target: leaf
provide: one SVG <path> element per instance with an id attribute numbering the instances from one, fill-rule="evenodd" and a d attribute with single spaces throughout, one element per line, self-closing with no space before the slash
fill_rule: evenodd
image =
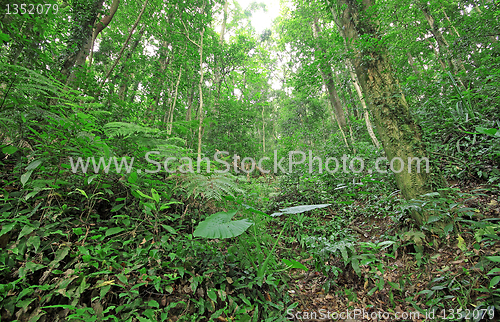
<path id="1" fill-rule="evenodd" d="M 158 204 L 160 200 L 160 197 L 157 191 L 153 188 L 151 190 L 153 200 L 157 202 Z"/>
<path id="2" fill-rule="evenodd" d="M 30 234 L 32 231 L 33 233 L 34 228 L 30 226 L 25 225 L 21 231 L 18 237 L 18 241 L 19 240 L 23 237 Z"/>
<path id="3" fill-rule="evenodd" d="M 307 271 L 308 271 L 308 268 L 299 262 L 294 260 L 282 259 L 282 261 L 289 267 L 287 268 L 292 268 L 301 269 Z"/>
<path id="4" fill-rule="evenodd" d="M 120 227 L 113 227 L 115 228 L 111 228 L 106 231 L 105 236 L 107 237 L 121 232 L 125 230 L 124 229 Z"/>
<path id="5" fill-rule="evenodd" d="M 163 229 L 164 228 L 168 231 L 173 234 L 177 234 L 177 231 L 172 227 L 168 225 L 162 225 Z"/>
<path id="6" fill-rule="evenodd" d="M 121 208 L 125 206 L 125 204 L 117 204 L 119 205 L 115 205 L 110 211 L 112 212 L 116 212 L 121 209 Z"/>
<path id="7" fill-rule="evenodd" d="M 482 134 L 484 134 L 495 137 L 500 137 L 500 130 L 492 128 L 489 129 L 481 127 L 476 127 L 476 131 Z"/>
<path id="8" fill-rule="evenodd" d="M 35 253 L 37 253 L 40 245 L 40 237 L 38 236 L 30 236 L 27 243 L 33 246 Z"/>
<path id="9" fill-rule="evenodd" d="M 213 214 L 203 221 L 199 223 L 193 234 L 193 235 L 197 237 L 212 238 L 229 238 L 238 236 L 247 230 L 254 223 L 247 219 L 244 219 L 236 221 L 231 221 L 232 217 L 236 214 L 236 210 L 228 212 L 220 212 Z"/>
<path id="10" fill-rule="evenodd" d="M 48 265 L 52 268 L 54 268 L 56 265 L 58 263 L 66 257 L 69 252 L 70 248 L 71 247 L 62 247 L 57 250 L 54 260 Z"/>
<path id="11" fill-rule="evenodd" d="M 137 181 L 138 177 L 138 176 L 136 172 L 132 172 L 127 179 L 127 180 L 130 184 L 134 184 Z"/>
<path id="12" fill-rule="evenodd" d="M 34 170 L 31 170 L 27 172 L 22 175 L 21 176 L 21 182 L 23 186 L 24 188 L 24 186 L 29 179 L 33 171 Z"/>
<path id="13" fill-rule="evenodd" d="M 489 275 L 494 274 L 500 272 L 500 268 L 495 268 L 491 270 L 486 274 Z"/>
<path id="14" fill-rule="evenodd" d="M 87 180 L 87 184 L 90 185 L 93 180 L 98 177 L 98 174 L 97 174 L 95 175 L 94 175 L 88 178 Z"/>
<path id="15" fill-rule="evenodd" d="M 486 256 L 487 259 L 494 262 L 500 262 L 500 256 Z"/>
<path id="16" fill-rule="evenodd" d="M 490 282 L 490 286 L 488 287 L 492 288 L 497 285 L 500 281 L 500 276 L 495 276 Z"/>
<path id="17" fill-rule="evenodd" d="M 467 249 L 464 239 L 459 235 L 458 235 L 457 240 L 458 240 L 457 247 L 463 251 L 464 253 Z"/>
<path id="18" fill-rule="evenodd" d="M 291 207 L 280 209 L 281 212 L 279 212 L 271 214 L 272 217 L 280 216 L 284 214 L 297 214 L 316 209 L 330 206 L 332 204 L 320 204 L 316 205 L 306 205 Z"/>
<path id="19" fill-rule="evenodd" d="M 2 230 L 0 232 L 0 237 L 9 232 L 15 227 L 16 223 L 17 222 L 12 222 L 14 223 L 7 224 L 2 226 Z"/>
<path id="20" fill-rule="evenodd" d="M 451 232 L 453 231 L 454 225 L 455 224 L 452 223 L 448 224 L 446 227 L 445 225 L 444 231 L 445 235 L 447 235 Z"/>
<path id="21" fill-rule="evenodd" d="M 2 148 L 2 152 L 5 154 L 15 154 L 13 153 L 17 152 L 18 148 L 14 146 L 6 146 Z M 1 32 L 0 34 L 1 36 Z"/>
<path id="22" fill-rule="evenodd" d="M 430 216 L 427 222 L 428 224 L 439 221 L 442 218 L 439 216 Z"/>
<path id="23" fill-rule="evenodd" d="M 42 160 L 36 160 L 32 162 L 26 167 L 26 169 L 27 171 L 36 169 L 42 162 Z"/>
<path id="24" fill-rule="evenodd" d="M 153 198 L 145 194 L 139 190 L 135 190 L 135 192 L 136 192 L 141 196 L 148 199 L 153 200 Z"/>
<path id="25" fill-rule="evenodd" d="M 214 302 L 217 302 L 217 296 L 216 292 L 212 289 L 211 289 L 207 291 L 207 294 L 210 299 Z"/>
<path id="26" fill-rule="evenodd" d="M 155 307 L 155 308 L 159 308 L 159 303 L 155 300 L 151 300 L 148 302 L 148 306 Z"/>

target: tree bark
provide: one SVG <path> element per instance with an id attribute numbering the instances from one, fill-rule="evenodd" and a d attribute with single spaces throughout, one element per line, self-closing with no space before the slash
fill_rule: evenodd
<path id="1" fill-rule="evenodd" d="M 168 115 L 169 115 L 167 127 L 167 134 L 170 135 L 171 135 L 173 126 L 173 116 L 176 104 L 178 92 L 178 88 L 180 83 L 182 72 L 182 68 L 180 68 L 177 80 L 175 87 L 175 90 L 172 104 L 171 105 L 170 110 Z"/>
<path id="2" fill-rule="evenodd" d="M 203 96 L 202 87 L 204 75 L 203 66 L 203 39 L 205 28 L 203 27 L 200 33 L 199 55 L 200 57 L 200 80 L 198 84 L 199 96 L 199 115 L 198 138 L 198 148 L 197 150 L 198 160 L 201 160 L 201 155 L 202 133 L 202 128 L 204 116 L 203 113 Z"/>
<path id="3" fill-rule="evenodd" d="M 73 43 L 68 45 L 69 48 L 76 44 L 76 51 L 71 53 L 69 49 L 62 65 L 61 74 L 66 77 L 65 83 L 67 84 L 73 79 L 72 72 L 77 62 L 80 63 L 85 60 L 91 47 L 91 42 L 93 30 L 99 11 L 103 5 L 104 0 L 94 0 L 90 6 L 88 2 L 81 0 L 76 2 L 74 10 L 75 12 L 73 19 L 75 19 L 75 24 L 72 31 L 73 37 Z"/>
<path id="4" fill-rule="evenodd" d="M 90 53 L 89 62 L 89 66 L 91 66 L 92 65 L 94 44 L 97 37 L 100 33 L 103 30 L 107 27 L 113 18 L 116 12 L 120 2 L 120 0 L 113 0 L 113 1 L 110 8 L 109 14 L 103 17 L 99 23 L 98 23 L 94 29 L 92 36 L 91 48 Z M 77 64 L 78 66 L 78 61 Z"/>
<path id="5" fill-rule="evenodd" d="M 356 56 L 354 68 L 360 82 L 361 87 L 368 97 L 377 128 L 386 154 L 394 169 L 401 172 L 394 171 L 397 185 L 405 199 L 412 199 L 424 194 L 434 191 L 444 185 L 444 180 L 438 175 L 426 170 L 423 163 L 419 170 L 413 157 L 422 160 L 429 160 L 422 137 L 422 132 L 411 116 L 407 102 L 398 85 L 388 53 L 387 49 L 382 42 L 378 41 L 379 47 L 361 52 L 354 45 L 352 48 Z M 343 29 L 348 44 L 352 44 L 362 36 L 367 36 L 380 41 L 376 22 L 369 19 L 366 10 L 374 4 L 374 0 L 365 0 L 361 3 L 348 0 L 337 0 L 341 24 L 339 28 Z M 427 221 L 429 213 L 413 211 L 412 216 L 419 225 Z M 332 9 L 334 16 L 337 11 Z"/>
<path id="6" fill-rule="evenodd" d="M 369 113 L 368 108 L 361 89 L 358 83 L 357 75 L 355 73 L 352 69 L 352 66 L 350 62 L 351 61 L 347 61 L 347 65 L 352 82 L 362 106 L 364 119 L 365 119 L 365 123 L 370 137 L 374 145 L 378 148 L 380 147 L 380 144 L 373 130 L 373 128 L 369 118 Z"/>

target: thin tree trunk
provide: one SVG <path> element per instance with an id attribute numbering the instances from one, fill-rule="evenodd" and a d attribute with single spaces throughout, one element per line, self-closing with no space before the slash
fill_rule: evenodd
<path id="1" fill-rule="evenodd" d="M 264 110 L 264 105 L 263 103 L 262 110 L 262 115 L 261 113 L 262 119 L 262 137 L 263 153 L 267 152 L 266 151 L 265 140 L 265 127 Z"/>
<path id="2" fill-rule="evenodd" d="M 107 72 L 105 77 L 101 84 L 101 88 L 105 84 L 108 78 L 120 60 L 126 47 L 127 47 L 129 41 L 143 14 L 147 5 L 149 0 L 146 0 L 138 17 L 131 29 L 127 38 L 119 53 L 117 58 L 108 72 Z"/>
<path id="3" fill-rule="evenodd" d="M 171 106 L 169 113 L 169 118 L 167 128 L 167 134 L 170 135 L 171 135 L 172 130 L 173 126 L 173 116 L 177 99 L 178 92 L 178 88 L 180 83 L 182 71 L 182 68 L 180 68 L 177 80 L 175 87 L 175 91 L 172 105 Z"/>
<path id="4" fill-rule="evenodd" d="M 421 79 L 421 74 L 419 70 L 418 70 L 413 58 L 413 57 L 409 51 L 407 52 L 408 60 L 408 61 L 414 72 L 418 79 Z"/>
<path id="5" fill-rule="evenodd" d="M 344 111 L 340 102 L 340 99 L 336 90 L 333 78 L 332 70 L 330 64 L 326 60 L 326 55 L 324 50 L 318 43 L 317 50 L 322 53 L 322 57 L 316 57 L 319 61 L 319 69 L 325 86 L 329 94 L 329 99 L 333 110 L 332 115 L 335 114 L 335 118 L 338 123 L 338 125 L 344 139 L 346 146 L 349 147 L 345 133 L 347 128 L 347 125 L 345 116 Z M 313 28 L 313 35 L 315 39 L 319 39 L 319 34 L 321 31 L 318 23 L 318 19 L 314 16 L 312 30 Z"/>
<path id="6" fill-rule="evenodd" d="M 456 75 L 461 71 L 464 71 L 465 69 L 464 65 L 458 57 L 454 57 L 449 48 L 449 44 L 448 43 L 439 29 L 436 25 L 433 17 L 429 11 L 426 4 L 422 4 L 420 7 L 423 14 L 430 27 L 431 31 L 439 46 L 439 53 L 443 52 L 447 57 L 448 62 L 450 70 Z M 458 81 L 461 83 L 464 88 L 466 88 L 462 79 L 457 76 Z"/>
<path id="7" fill-rule="evenodd" d="M 120 0 L 113 0 L 113 1 L 110 8 L 109 14 L 103 17 L 99 23 L 98 23 L 94 29 L 92 37 L 91 48 L 89 60 L 89 66 L 91 66 L 92 65 L 93 55 L 94 44 L 97 37 L 103 29 L 105 29 L 109 24 L 113 18 L 116 12 L 120 2 Z"/>
<path id="8" fill-rule="evenodd" d="M 363 115 L 365 120 L 366 127 L 370 137 L 374 145 L 378 148 L 380 147 L 380 144 L 373 130 L 373 128 L 369 118 L 369 113 L 368 108 L 361 89 L 358 83 L 357 75 L 355 73 L 352 68 L 352 66 L 351 62 L 347 60 L 347 65 L 351 79 L 357 93 L 359 99 L 361 103 L 363 111 Z"/>
<path id="9" fill-rule="evenodd" d="M 128 86 L 128 68 L 126 64 L 130 58 L 140 42 L 140 41 L 146 30 L 145 25 L 142 25 L 137 38 L 134 42 L 130 48 L 120 69 L 119 75 L 121 75 L 122 79 L 122 81 L 119 90 L 119 95 L 120 100 L 125 100 L 126 90 Z"/>
<path id="10" fill-rule="evenodd" d="M 201 155 L 202 133 L 202 128 L 204 116 L 203 113 L 203 96 L 202 87 L 204 75 L 203 66 L 203 38 L 205 29 L 204 27 L 200 33 L 201 40 L 200 38 L 200 42 L 199 48 L 200 64 L 200 80 L 198 85 L 199 95 L 199 115 L 198 138 L 198 147 L 197 152 L 198 156 L 198 160 L 201 160 Z"/>
<path id="11" fill-rule="evenodd" d="M 77 7 L 76 9 L 76 15 L 73 19 L 77 20 L 82 17 L 86 17 L 86 19 L 78 23 L 72 32 L 75 39 L 75 43 L 69 45 L 76 45 L 77 49 L 76 53 L 68 53 L 62 65 L 61 74 L 66 77 L 65 83 L 67 84 L 74 78 L 73 73 L 74 66 L 78 63 L 84 62 L 90 50 L 93 31 L 92 25 L 94 26 L 99 12 L 103 5 L 104 0 L 94 0 L 93 5 L 90 9 Z M 82 11 L 89 10 L 90 14 Z"/>

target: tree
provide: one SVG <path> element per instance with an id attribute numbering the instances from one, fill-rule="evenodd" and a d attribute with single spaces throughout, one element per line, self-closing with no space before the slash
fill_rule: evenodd
<path id="1" fill-rule="evenodd" d="M 339 24 L 338 28 L 344 36 L 350 48 L 354 53 L 354 68 L 363 90 L 367 95 L 379 134 L 388 159 L 392 164 L 397 160 L 403 163 L 401 172 L 395 171 L 396 183 L 405 199 L 412 199 L 424 194 L 435 191 L 443 186 L 443 178 L 434 172 L 427 172 L 417 164 L 418 160 L 430 160 L 424 144 L 421 128 L 415 122 L 410 112 L 408 104 L 402 92 L 392 66 L 390 56 L 377 27 L 377 19 L 369 14 L 377 11 L 373 9 L 376 3 L 372 0 L 366 0 L 362 2 L 343 0 L 338 0 L 331 8 L 334 16 Z M 413 211 L 412 215 L 418 224 L 422 224 L 427 221 L 429 214 Z"/>

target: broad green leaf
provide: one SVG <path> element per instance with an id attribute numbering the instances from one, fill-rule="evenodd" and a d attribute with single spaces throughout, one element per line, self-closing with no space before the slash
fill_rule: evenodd
<path id="1" fill-rule="evenodd" d="M 120 210 L 121 208 L 125 206 L 125 204 L 117 204 L 119 205 L 115 205 L 110 211 L 111 212 L 116 212 Z"/>
<path id="2" fill-rule="evenodd" d="M 293 260 L 283 259 L 281 260 L 289 267 L 287 268 L 292 268 L 301 269 L 307 271 L 308 271 L 308 268 L 301 263 L 297 261 Z"/>
<path id="3" fill-rule="evenodd" d="M 34 170 L 31 170 L 27 172 L 22 175 L 21 176 L 21 183 L 23 186 L 24 188 L 24 186 L 29 179 L 33 171 Z"/>
<path id="4" fill-rule="evenodd" d="M 151 300 L 148 302 L 148 306 L 155 307 L 155 308 L 159 308 L 159 303 L 155 300 Z"/>
<path id="5" fill-rule="evenodd" d="M 32 162 L 26 167 L 27 172 L 28 171 L 33 170 L 37 168 L 42 162 L 42 160 L 36 160 Z"/>
<path id="6" fill-rule="evenodd" d="M 141 196 L 148 199 L 153 200 L 153 199 L 152 197 L 145 194 L 139 190 L 135 190 L 135 192 L 136 192 Z"/>
<path id="7" fill-rule="evenodd" d="M 130 184 L 134 184 L 137 181 L 138 177 L 137 173 L 135 172 L 133 172 L 128 176 L 127 180 Z"/>
<path id="8" fill-rule="evenodd" d="M 16 222 L 12 222 L 14 223 L 10 223 L 2 226 L 2 230 L 0 232 L 0 236 L 2 236 L 7 233 L 11 231 L 16 225 Z"/>
<path id="9" fill-rule="evenodd" d="M 457 247 L 463 251 L 465 252 L 467 249 L 467 245 L 466 247 L 465 240 L 459 235 L 458 234 L 457 241 L 458 239 Z"/>
<path id="10" fill-rule="evenodd" d="M 207 292 L 208 297 L 214 302 L 217 302 L 217 296 L 216 292 L 212 289 L 209 289 Z"/>
<path id="11" fill-rule="evenodd" d="M 2 152 L 5 154 L 14 154 L 18 149 L 17 147 L 13 146 L 6 146 L 2 148 Z"/>
<path id="12" fill-rule="evenodd" d="M 492 128 L 487 129 L 487 128 L 480 127 L 476 127 L 476 131 L 482 134 L 484 134 L 495 137 L 500 137 L 500 130 Z"/>
<path id="13" fill-rule="evenodd" d="M 297 214 L 316 209 L 330 206 L 332 204 L 319 204 L 317 205 L 307 205 L 291 207 L 288 208 L 280 209 L 280 212 L 274 213 L 270 215 L 274 217 L 279 216 L 280 216 L 284 214 Z"/>
<path id="14" fill-rule="evenodd" d="M 53 268 L 56 267 L 57 264 L 66 257 L 69 252 L 70 248 L 71 247 L 60 247 L 56 252 L 56 254 L 54 260 L 48 265 Z"/>
<path id="15" fill-rule="evenodd" d="M 430 216 L 427 222 L 428 224 L 439 221 L 442 218 L 439 216 Z"/>
<path id="16" fill-rule="evenodd" d="M 500 272 L 500 268 L 495 268 L 491 270 L 487 273 L 487 275 L 494 274 Z"/>
<path id="17" fill-rule="evenodd" d="M 120 227 L 113 227 L 115 228 L 111 228 L 106 231 L 105 236 L 107 237 L 121 232 L 125 230 L 124 229 Z"/>
<path id="18" fill-rule="evenodd" d="M 172 234 L 177 234 L 177 231 L 172 227 L 171 226 L 162 224 L 162 227 L 166 229 L 166 230 Z"/>
<path id="19" fill-rule="evenodd" d="M 500 281 L 500 276 L 495 276 L 495 278 L 494 276 L 490 282 L 490 286 L 488 287 L 492 288 L 496 286 Z"/>
<path id="20" fill-rule="evenodd" d="M 160 200 L 160 197 L 157 191 L 153 188 L 151 190 L 153 200 L 157 202 L 157 204 Z"/>
<path id="21" fill-rule="evenodd" d="M 40 245 L 40 237 L 35 235 L 34 236 L 30 236 L 30 238 L 28 240 L 28 244 L 33 246 L 35 253 L 37 253 Z"/>
<path id="22" fill-rule="evenodd" d="M 34 228 L 30 226 L 25 225 L 21 231 L 18 237 L 18 240 L 25 236 L 31 234 L 29 233 L 33 232 Z"/>
<path id="23" fill-rule="evenodd" d="M 494 262 L 500 262 L 500 256 L 486 256 L 487 259 Z"/>
<path id="24" fill-rule="evenodd" d="M 234 221 L 231 220 L 234 216 L 236 214 L 236 210 L 228 212 L 220 212 L 213 214 L 203 221 L 199 223 L 193 234 L 193 235 L 197 237 L 212 238 L 212 239 L 219 238 L 229 238 L 238 236 L 247 230 L 253 223 L 249 220 L 245 219 Z"/>

